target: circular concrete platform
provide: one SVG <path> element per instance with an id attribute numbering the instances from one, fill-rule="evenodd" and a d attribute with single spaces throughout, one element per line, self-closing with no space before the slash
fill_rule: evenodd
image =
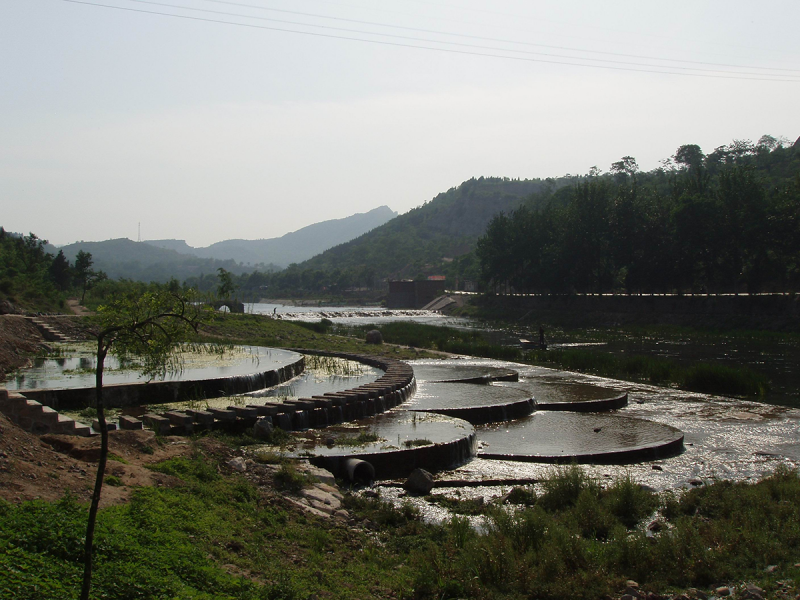
<path id="1" fill-rule="evenodd" d="M 517 383 L 500 383 L 496 385 L 511 389 L 518 390 L 533 397 L 536 402 L 536 409 L 544 411 L 599 412 L 619 409 L 628 405 L 628 395 L 612 389 L 585 383 L 544 381 L 540 379 L 530 379 L 524 378 Z"/>
<path id="2" fill-rule="evenodd" d="M 659 459 L 680 454 L 683 449 L 683 433 L 676 428 L 646 420 L 605 414 L 574 414 L 558 412 L 540 412 L 514 422 L 484 426 L 478 429 L 478 435 L 483 447 L 478 451 L 479 458 L 554 463 L 570 463 L 617 464 Z"/>
<path id="3" fill-rule="evenodd" d="M 529 415 L 535 410 L 535 404 L 532 398 L 523 391 L 515 388 L 496 385 L 470 385 L 466 383 L 455 383 L 447 382 L 437 383 L 430 382 L 421 384 L 416 395 L 408 405 L 409 410 L 442 414 L 466 420 L 475 425 L 513 420 Z"/>
<path id="4" fill-rule="evenodd" d="M 422 414 L 408 411 L 396 410 L 340 427 L 331 427 L 325 430 L 324 435 L 335 440 L 342 437 L 355 437 L 362 433 L 373 434 L 378 437 L 378 441 L 356 445 L 335 445 L 331 447 L 318 443 L 311 444 L 300 440 L 291 456 L 307 458 L 313 463 L 326 468 L 338 475 L 344 475 L 345 463 L 348 459 L 359 459 L 369 462 L 374 469 L 376 479 L 385 479 L 405 476 L 418 467 L 431 471 L 437 471 L 458 466 L 475 455 L 475 428 L 466 421 L 436 414 Z"/>

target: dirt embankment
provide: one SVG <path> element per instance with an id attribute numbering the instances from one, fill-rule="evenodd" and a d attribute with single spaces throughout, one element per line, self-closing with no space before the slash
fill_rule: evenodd
<path id="1" fill-rule="evenodd" d="M 0 380 L 4 379 L 6 374 L 29 363 L 30 355 L 46 348 L 45 341 L 38 329 L 33 323 L 21 316 L 15 315 L 0 315 Z"/>
<path id="2" fill-rule="evenodd" d="M 100 448 L 100 436 L 89 438 L 61 435 L 39 436 L 22 430 L 0 414 L 0 498 L 15 503 L 35 499 L 56 501 L 68 492 L 80 501 L 89 502 L 93 488 Z M 105 485 L 101 499 L 102 507 L 128 501 L 134 489 L 141 486 L 172 485 L 175 478 L 149 470 L 146 466 L 172 457 L 189 455 L 191 451 L 190 442 L 186 439 L 169 437 L 158 440 L 152 430 L 110 432 L 110 448 L 113 458 L 108 461 L 106 475 L 114 476 L 118 485 Z"/>

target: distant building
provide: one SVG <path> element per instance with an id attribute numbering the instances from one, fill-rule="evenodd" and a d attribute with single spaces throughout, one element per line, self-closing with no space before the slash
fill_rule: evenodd
<path id="1" fill-rule="evenodd" d="M 397 280 L 395 281 L 389 281 L 389 292 L 387 302 L 387 308 L 393 309 L 404 308 L 409 308 L 418 309 L 423 307 L 445 292 L 445 280 L 425 280 L 421 281 L 403 280 Z"/>

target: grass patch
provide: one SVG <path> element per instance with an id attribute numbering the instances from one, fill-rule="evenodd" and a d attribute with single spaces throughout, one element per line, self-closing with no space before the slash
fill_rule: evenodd
<path id="1" fill-rule="evenodd" d="M 445 508 L 452 513 L 460 515 L 485 515 L 490 508 L 484 501 L 482 497 L 475 499 L 462 499 L 454 498 L 440 494 L 433 494 L 424 498 L 429 502 Z"/>
<path id="2" fill-rule="evenodd" d="M 407 440 L 402 443 L 406 448 L 410 448 L 424 446 L 433 444 L 432 440 L 424 439 L 415 439 L 411 440 Z"/>
<path id="3" fill-rule="evenodd" d="M 694 587 L 708 591 L 719 585 L 749 581 L 774 594 L 777 576 L 764 572 L 768 564 L 778 565 L 780 579 L 796 589 L 798 571 L 792 566 L 800 555 L 800 477 L 786 467 L 757 483 L 717 482 L 677 495 L 650 493 L 626 476 L 604 488 L 575 466 L 554 470 L 544 482 L 542 495 L 517 492 L 527 506 L 514 510 L 490 508 L 481 513 L 467 502 L 432 496 L 435 502 L 466 514 L 484 514 L 484 530 L 476 531 L 465 518 L 457 516 L 441 525 L 424 524 L 411 504 L 395 508 L 377 498 L 345 497 L 344 505 L 361 527 L 313 518 L 285 509 L 279 493 L 267 497 L 238 475 L 224 476 L 199 456 L 165 461 L 152 468 L 177 478 L 179 486 L 135 489 L 130 504 L 101 509 L 98 522 L 96 575 L 93 596 L 99 598 L 215 598 L 253 600 L 288 598 L 478 598 L 490 600 L 618 597 L 626 579 L 636 579 L 645 591 L 668 592 Z M 3 598 L 48 600 L 75 597 L 79 588 L 86 507 L 68 496 L 58 502 L 0 503 L 0 588 Z M 655 511 L 665 526 L 652 535 L 644 527 Z"/>
<path id="4" fill-rule="evenodd" d="M 525 362 L 608 377 L 637 381 L 658 385 L 674 385 L 682 389 L 705 393 L 738 396 L 764 396 L 769 389 L 769 383 L 766 377 L 745 366 L 734 367 L 725 365 L 702 363 L 687 366 L 670 359 L 640 355 L 618 355 L 607 352 L 577 348 L 568 349 L 536 350 L 526 353 Z"/>
<path id="5" fill-rule="evenodd" d="M 119 487 L 124 485 L 122 481 L 118 476 L 112 475 L 107 475 L 104 479 L 104 484 L 114 487 Z"/>
<path id="6" fill-rule="evenodd" d="M 344 447 L 359 446 L 365 445 L 377 442 L 381 440 L 379 436 L 370 432 L 362 432 L 355 436 L 343 436 L 335 439 L 335 445 Z"/>

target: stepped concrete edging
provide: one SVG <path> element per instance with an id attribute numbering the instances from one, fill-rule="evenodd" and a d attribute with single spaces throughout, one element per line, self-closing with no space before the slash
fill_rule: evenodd
<path id="1" fill-rule="evenodd" d="M 417 389 L 412 367 L 402 361 L 349 353 L 314 352 L 298 348 L 297 352 L 329 355 L 357 361 L 382 369 L 385 373 L 374 382 L 348 390 L 281 403 L 267 403 L 263 405 L 231 406 L 226 409 L 172 411 L 162 414 L 148 413 L 140 419 L 125 414 L 119 418 L 119 428 L 125 430 L 142 429 L 144 425 L 164 435 L 187 435 L 198 431 L 220 429 L 231 432 L 241 432 L 254 426 L 258 418 L 265 417 L 271 420 L 274 426 L 287 430 L 319 428 L 384 412 L 406 401 Z M 183 382 L 154 382 L 142 384 L 124 384 L 104 386 L 104 396 L 109 408 L 162 404 L 179 401 L 181 392 L 191 391 L 190 397 L 197 397 L 198 391 L 212 397 L 240 394 L 277 385 L 302 373 L 306 360 L 301 356 L 300 360 L 276 370 L 252 375 Z M 22 390 L 19 394 L 0 388 L 0 411 L 22 427 L 37 433 L 61 433 L 79 435 L 92 435 L 91 428 L 59 414 L 56 409 L 78 409 L 93 404 L 95 388 Z M 146 395 L 145 401 L 138 400 Z"/>
<path id="2" fill-rule="evenodd" d="M 60 414 L 52 408 L 30 399 L 16 392 L 9 392 L 4 388 L 0 388 L 0 411 L 11 421 L 23 429 L 38 434 L 63 434 L 85 436 L 91 435 L 91 428 L 70 418 Z"/>

